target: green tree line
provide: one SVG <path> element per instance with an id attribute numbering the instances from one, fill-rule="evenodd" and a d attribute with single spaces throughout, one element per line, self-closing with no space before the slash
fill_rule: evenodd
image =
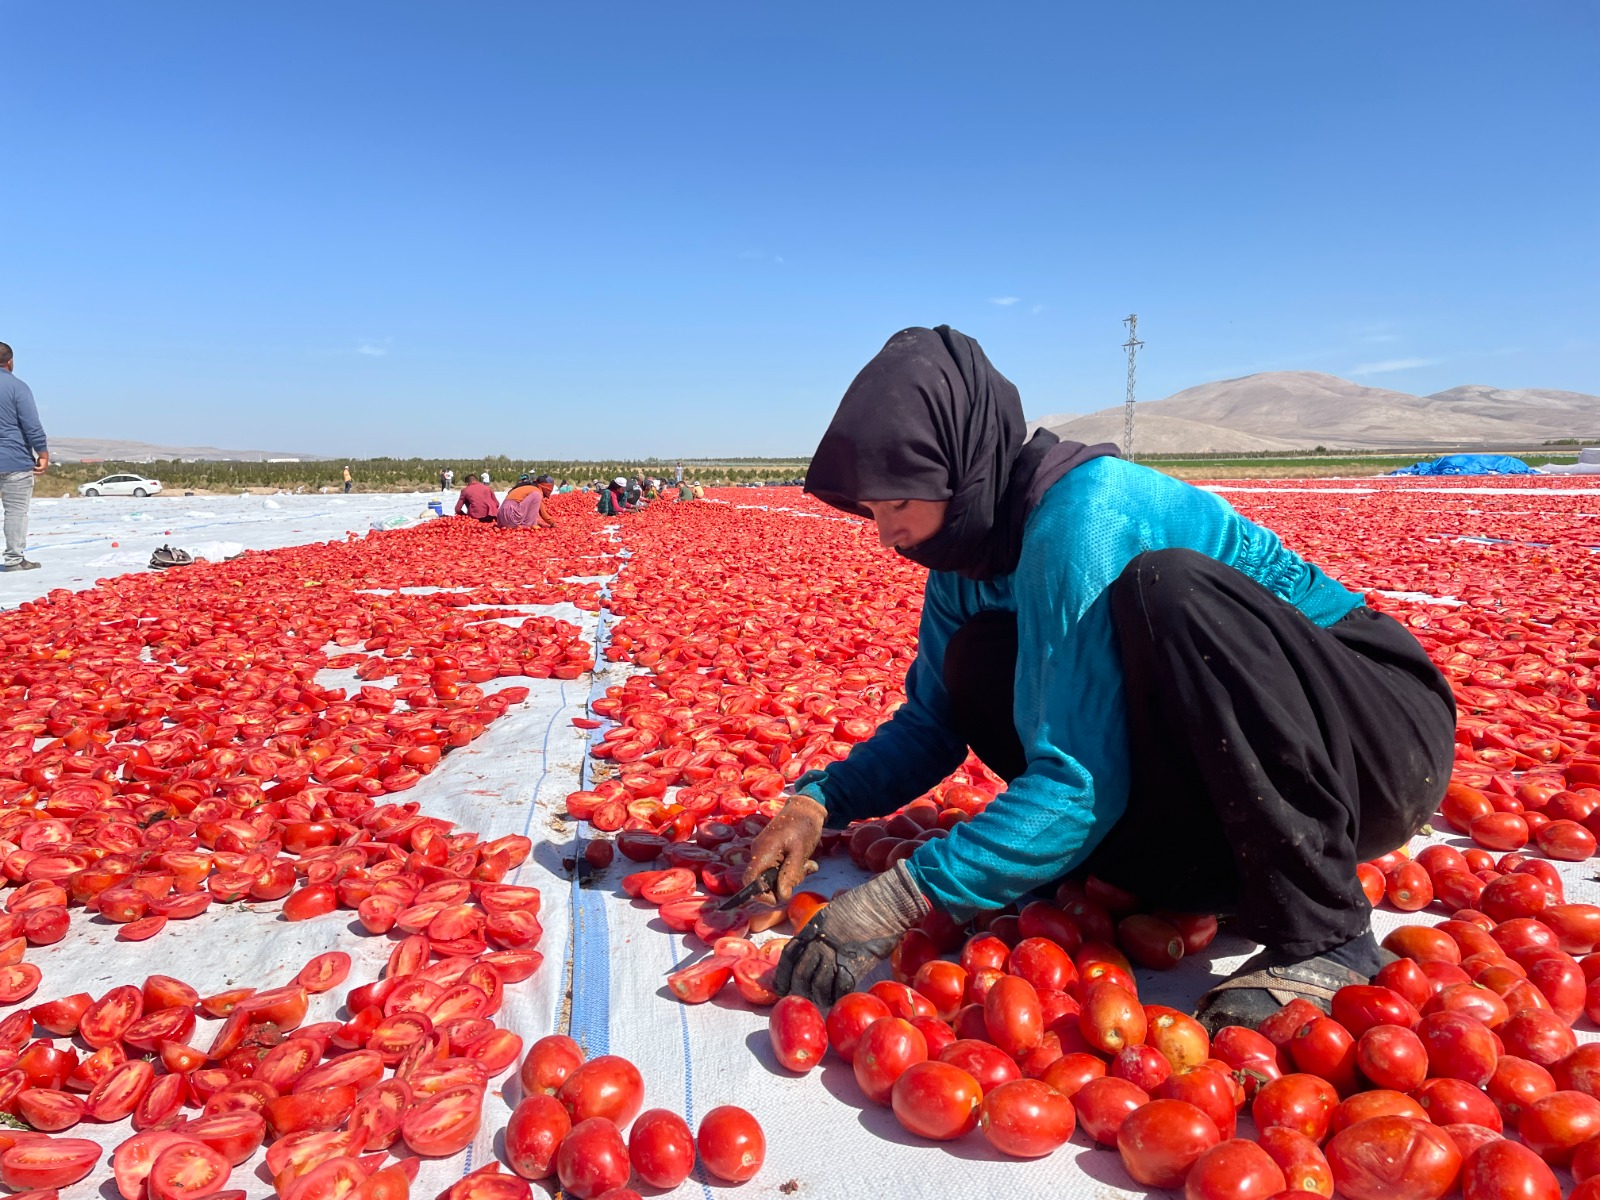
<path id="1" fill-rule="evenodd" d="M 340 490 L 345 460 L 272 462 L 166 460 L 138 463 L 106 460 L 92 463 L 65 462 L 52 464 L 40 486 L 41 494 L 70 490 L 111 474 L 134 473 L 160 480 L 165 490 L 232 491 L 260 488 L 315 492 L 325 488 Z M 348 461 L 355 491 L 382 492 L 438 489 L 440 471 L 453 470 L 455 487 L 464 485 L 467 475 L 488 470 L 496 487 L 515 481 L 522 473 L 548 474 L 576 485 L 637 474 L 673 480 L 676 463 L 660 459 L 599 461 L 533 460 L 511 459 L 504 455 L 470 459 L 378 458 Z M 764 483 L 799 479 L 804 475 L 805 460 L 748 459 L 736 460 L 684 460 L 685 477 L 713 486 Z"/>

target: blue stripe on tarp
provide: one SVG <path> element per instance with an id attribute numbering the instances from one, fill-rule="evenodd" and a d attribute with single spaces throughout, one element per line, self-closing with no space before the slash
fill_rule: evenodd
<path id="1" fill-rule="evenodd" d="M 567 968 L 571 973 L 571 1001 L 567 1034 L 580 1044 L 588 1058 L 609 1052 L 609 997 L 610 945 L 603 898 L 598 892 L 581 887 L 579 866 L 589 830 L 587 822 L 578 821 L 573 843 L 574 868 L 572 874 L 570 903 L 572 935 L 569 943 Z M 597 613 L 594 648 L 596 668 L 589 697 L 590 703 L 605 690 L 598 676 L 608 638 L 607 614 L 603 602 Z M 593 760 L 585 751 L 580 782 L 585 789 L 591 785 Z M 601 588 L 602 601 L 610 592 Z"/>
<path id="2" fill-rule="evenodd" d="M 586 1059 L 609 1053 L 609 978 L 610 966 L 609 939 L 603 897 L 594 890 L 579 888 L 574 881 L 572 988 L 569 1035 L 583 1048 Z"/>

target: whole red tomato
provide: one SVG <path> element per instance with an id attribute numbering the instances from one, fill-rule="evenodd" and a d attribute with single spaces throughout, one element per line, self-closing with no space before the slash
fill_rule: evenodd
<path id="1" fill-rule="evenodd" d="M 927 1058 L 926 1040 L 920 1032 L 903 1018 L 885 1017 L 868 1027 L 855 1048 L 853 1068 L 856 1079 L 864 1094 L 875 1103 L 887 1106 L 890 1102 L 894 1083 L 908 1067 Z"/>
<path id="2" fill-rule="evenodd" d="M 526 1096 L 513 1112 L 506 1127 L 504 1136 L 506 1160 L 514 1172 L 525 1179 L 538 1180 L 546 1178 L 555 1172 L 556 1152 L 573 1125 L 565 1108 L 552 1096 L 543 1092 L 536 1092 Z"/>
<path id="3" fill-rule="evenodd" d="M 584 1053 L 576 1041 L 564 1035 L 550 1035 L 536 1041 L 529 1049 L 520 1070 L 521 1083 L 526 1093 L 541 1092 L 554 1094 L 561 1086 L 584 1062 Z"/>
<path id="4" fill-rule="evenodd" d="M 1494 1034 L 1480 1021 L 1457 1012 L 1436 1012 L 1422 1019 L 1416 1031 L 1427 1051 L 1430 1075 L 1459 1079 L 1477 1087 L 1485 1085 L 1492 1076 L 1499 1051 Z"/>
<path id="5" fill-rule="evenodd" d="M 1183 1185 L 1191 1167 L 1206 1151 L 1219 1144 L 1221 1137 L 1212 1119 L 1194 1105 L 1179 1100 L 1154 1100 L 1129 1114 L 1118 1131 L 1117 1144 L 1125 1170 L 1135 1181 L 1149 1187 L 1172 1189 Z"/>
<path id="6" fill-rule="evenodd" d="M 1328 1082 L 1315 1076 L 1304 1074 L 1290 1074 L 1269 1082 L 1259 1090 L 1252 1105 L 1252 1116 L 1258 1129 L 1262 1131 L 1275 1126 L 1284 1126 L 1318 1143 L 1326 1136 L 1333 1111 L 1338 1102 L 1337 1094 Z"/>
<path id="7" fill-rule="evenodd" d="M 804 997 L 793 995 L 780 999 L 770 1012 L 768 1030 L 774 1053 L 780 1064 L 789 1070 L 804 1073 L 818 1064 L 828 1045 L 825 1020 L 816 1005 Z"/>
<path id="8" fill-rule="evenodd" d="M 840 998 L 830 1009 L 825 1022 L 828 1046 L 847 1064 L 853 1064 L 858 1043 L 865 1032 L 876 1021 L 891 1016 L 887 1005 L 877 997 L 865 992 L 851 992 Z"/>
<path id="9" fill-rule="evenodd" d="M 1117 1053 L 1126 1046 L 1143 1044 L 1147 1036 L 1148 1021 L 1143 1008 L 1134 994 L 1117 983 L 1103 981 L 1089 986 L 1084 995 L 1079 1020 L 1079 1030 L 1090 1047 L 1108 1055 Z"/>
<path id="10" fill-rule="evenodd" d="M 1332 1172 L 1325 1156 L 1317 1144 L 1302 1134 L 1283 1126 L 1274 1126 L 1259 1132 L 1258 1142 L 1285 1174 L 1287 1191 L 1332 1197 L 1334 1192 Z"/>
<path id="11" fill-rule="evenodd" d="M 651 1109 L 640 1114 L 630 1129 L 628 1143 L 629 1157 L 634 1171 L 652 1188 L 674 1189 L 687 1178 L 693 1169 L 695 1158 L 695 1139 L 687 1123 L 679 1114 L 665 1109 Z"/>
<path id="12" fill-rule="evenodd" d="M 1376 1116 L 1355 1124 L 1333 1136 L 1325 1150 L 1339 1194 L 1351 1200 L 1437 1200 L 1453 1189 L 1461 1167 L 1461 1155 L 1451 1137 L 1427 1121 L 1401 1116 Z"/>
<path id="13" fill-rule="evenodd" d="M 891 1094 L 892 1108 L 901 1125 L 913 1134 L 933 1140 L 950 1140 L 963 1135 L 976 1126 L 983 1093 L 978 1081 L 967 1072 L 946 1062 L 924 1061 L 911 1064 L 893 1084 Z"/>
<path id="14" fill-rule="evenodd" d="M 1422 1042 L 1410 1028 L 1392 1024 L 1380 1024 L 1369 1028 L 1359 1035 L 1356 1045 L 1356 1065 L 1362 1075 L 1378 1087 L 1409 1093 L 1426 1079 L 1428 1065 L 1427 1051 Z"/>
<path id="15" fill-rule="evenodd" d="M 1106 1076 L 1090 1080 L 1077 1090 L 1071 1099 L 1079 1124 L 1093 1140 L 1107 1146 L 1116 1145 L 1123 1122 L 1130 1114 L 1151 1101 L 1149 1095 L 1136 1086 L 1126 1081 Z"/>
<path id="16" fill-rule="evenodd" d="M 765 1157 L 765 1138 L 759 1123 L 747 1110 L 730 1105 L 713 1108 L 702 1119 L 697 1138 L 700 1157 L 707 1170 L 721 1180 L 736 1183 L 750 1179 L 759 1171 Z"/>
<path id="17" fill-rule="evenodd" d="M 1017 1157 L 1037 1157 L 1049 1154 L 1067 1141 L 1074 1130 L 1076 1119 L 1073 1103 L 1053 1088 L 1039 1080 L 1017 1079 L 997 1086 L 984 1097 L 980 1109 L 980 1123 L 985 1137 L 1000 1152 Z"/>
<path id="18" fill-rule="evenodd" d="M 1238 1110 L 1235 1103 L 1235 1093 L 1232 1079 L 1218 1070 L 1203 1066 L 1193 1070 L 1171 1075 L 1151 1093 L 1158 1098 L 1185 1101 L 1198 1107 L 1213 1120 L 1224 1140 L 1231 1138 L 1235 1131 Z"/>
<path id="19" fill-rule="evenodd" d="M 1527 1147 L 1503 1138 L 1485 1144 L 1472 1152 L 1464 1162 L 1460 1177 L 1463 1200 L 1560 1200 L 1561 1188 L 1549 1166 Z"/>
<path id="20" fill-rule="evenodd" d="M 1015 1059 L 1024 1056 L 1038 1046 L 1044 1034 L 1043 1014 L 1037 991 L 1032 984 L 1017 976 L 1007 975 L 994 981 L 983 1001 L 985 1024 L 992 1042 Z"/>
<path id="21" fill-rule="evenodd" d="M 644 1092 L 642 1076 L 633 1064 L 620 1056 L 605 1055 L 582 1064 L 561 1084 L 555 1095 L 572 1117 L 575 1125 L 596 1117 L 606 1118 L 620 1127 L 629 1123 L 642 1107 Z"/>
<path id="22" fill-rule="evenodd" d="M 1525 1145 L 1552 1166 L 1568 1166 L 1577 1148 L 1592 1137 L 1600 1136 L 1600 1101 L 1581 1092 L 1566 1090 L 1555 1092 L 1536 1101 L 1523 1112 L 1518 1123 L 1518 1132 Z"/>
<path id="23" fill-rule="evenodd" d="M 1284 1173 L 1268 1153 L 1255 1143 L 1244 1139 L 1230 1139 L 1208 1149 L 1194 1164 L 1185 1181 L 1185 1200 L 1263 1200 L 1287 1189 Z"/>
<path id="24" fill-rule="evenodd" d="M 563 1190 L 582 1200 L 590 1200 L 609 1190 L 626 1184 L 631 1172 L 627 1147 L 616 1125 L 604 1117 L 592 1117 L 576 1123 L 561 1143 L 556 1156 L 556 1169 Z"/>

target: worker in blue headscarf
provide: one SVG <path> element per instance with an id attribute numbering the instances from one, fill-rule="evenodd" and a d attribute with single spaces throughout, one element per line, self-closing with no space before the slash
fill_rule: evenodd
<path id="1" fill-rule="evenodd" d="M 823 829 L 888 814 L 929 789 L 973 752 L 1008 784 L 984 811 L 825 907 L 784 950 L 776 987 L 827 1004 L 855 985 L 931 909 L 961 921 L 1006 907 L 1083 869 L 1134 893 L 1150 908 L 1231 914 L 1232 927 L 1264 948 L 1202 1000 L 1196 1013 L 1208 1027 L 1255 1023 L 1296 995 L 1325 1008 L 1337 987 L 1366 981 L 1385 959 L 1373 938 L 1356 863 L 1402 846 L 1434 812 L 1451 774 L 1455 710 L 1450 688 L 1414 637 L 1211 493 L 1118 458 L 1115 446 L 1063 442 L 1043 429 L 1028 439 L 1019 394 L 971 338 L 945 326 L 900 331 L 852 382 L 811 462 L 804 488 L 831 507 L 874 520 L 881 544 L 928 568 L 917 656 L 906 678 L 906 704 L 844 760 L 806 776 L 753 846 L 747 882 L 777 866 L 779 899 L 802 880 Z"/>

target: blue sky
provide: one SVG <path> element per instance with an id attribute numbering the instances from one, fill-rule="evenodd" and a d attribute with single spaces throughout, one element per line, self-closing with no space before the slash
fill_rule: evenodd
<path id="1" fill-rule="evenodd" d="M 1029 415 L 1088 410 L 1122 399 L 1121 317 L 1140 312 L 1142 398 L 1265 369 L 1314 369 L 1418 393 L 1468 383 L 1600 391 L 1600 9 L 1588 2 L 1264 4 L 642 3 L 172 2 L 0 3 L 4 64 L 0 95 L 0 325 L 53 433 L 348 454 L 675 455 L 808 453 L 853 374 L 897 327 L 946 321 L 976 337 L 1021 388 Z"/>

